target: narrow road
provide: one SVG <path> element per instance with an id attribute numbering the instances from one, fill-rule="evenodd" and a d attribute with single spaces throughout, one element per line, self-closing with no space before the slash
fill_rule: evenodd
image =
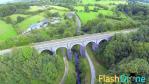
<path id="1" fill-rule="evenodd" d="M 62 49 L 63 58 L 65 67 L 65 71 L 60 83 L 60 84 L 64 84 L 65 82 L 66 76 L 67 78 L 69 68 L 68 63 L 68 61 L 64 51 L 64 49 Z"/>
<path id="2" fill-rule="evenodd" d="M 87 49 L 85 49 L 85 54 L 89 63 L 90 67 L 91 75 L 91 83 L 89 84 L 94 84 L 95 82 L 96 75 L 95 72 L 96 74 L 94 66 L 87 51 Z"/>
<path id="3" fill-rule="evenodd" d="M 65 71 L 61 81 L 60 84 L 64 84 L 65 82 L 66 76 L 67 78 L 68 70 L 68 62 L 66 56 L 63 57 L 63 58 L 65 66 Z"/>
<path id="4" fill-rule="evenodd" d="M 76 13 L 77 12 L 68 12 L 70 13 L 75 17 L 77 28 L 76 27 L 76 32 L 78 35 L 81 31 L 81 21 L 79 17 Z"/>
<path id="5" fill-rule="evenodd" d="M 76 21 L 78 26 L 76 32 L 79 33 L 80 33 L 81 29 L 81 21 L 78 15 L 75 13 Z"/>

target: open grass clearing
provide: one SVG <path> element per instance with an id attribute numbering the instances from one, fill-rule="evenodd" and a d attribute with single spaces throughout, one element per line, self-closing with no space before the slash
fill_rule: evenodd
<path id="1" fill-rule="evenodd" d="M 83 0 L 83 2 L 82 0 L 83 4 L 101 4 L 105 5 L 116 4 L 124 4 L 128 2 L 120 0 L 119 1 L 117 0 L 113 1 L 115 0 L 102 0 L 98 1 L 94 0 Z"/>
<path id="2" fill-rule="evenodd" d="M 41 10 L 45 10 L 49 8 L 51 10 L 64 11 L 69 11 L 69 9 L 64 7 L 58 6 L 50 6 L 46 7 L 42 6 L 30 6 L 30 9 L 26 11 L 31 12 L 35 12 Z"/>
<path id="3" fill-rule="evenodd" d="M 31 25 L 40 21 L 44 19 L 44 17 L 40 15 L 35 15 L 33 16 L 28 18 L 21 22 L 22 23 L 17 24 L 17 27 L 21 30 L 19 31 L 24 31 L 25 30 Z"/>
<path id="4" fill-rule="evenodd" d="M 7 24 L 7 23 L 1 20 L 0 21 L 0 40 L 5 40 L 12 37 L 17 35 L 17 34 L 12 25 L 11 24 Z"/>
<path id="5" fill-rule="evenodd" d="M 35 12 L 40 10 L 44 10 L 45 9 L 41 6 L 30 6 L 30 8 L 26 11 L 31 12 Z"/>
<path id="6" fill-rule="evenodd" d="M 84 6 L 75 6 L 74 9 L 78 11 L 84 11 Z M 89 10 L 94 10 L 95 6 L 88 6 L 89 8 Z"/>
<path id="7" fill-rule="evenodd" d="M 18 14 L 14 14 L 10 16 L 7 17 L 10 17 L 12 21 L 17 21 L 17 17 L 19 16 L 25 18 L 26 18 L 30 15 Z"/>
<path id="8" fill-rule="evenodd" d="M 113 14 L 113 12 L 109 10 L 100 10 L 97 12 L 77 12 L 77 13 L 80 18 L 83 24 L 84 22 L 84 24 L 88 22 L 86 21 L 92 20 L 96 18 L 98 18 L 96 17 L 100 14 L 103 14 L 105 16 L 112 16 Z"/>
<path id="9" fill-rule="evenodd" d="M 50 6 L 51 8 L 59 10 L 68 11 L 69 11 L 69 9 L 64 7 L 58 6 Z"/>
<path id="10" fill-rule="evenodd" d="M 98 13 L 101 14 L 105 15 L 106 16 L 112 16 L 113 15 L 113 11 L 109 10 L 99 10 Z"/>
<path id="11" fill-rule="evenodd" d="M 83 24 L 87 23 L 87 21 L 91 20 L 96 18 L 98 14 L 97 12 L 88 12 L 90 13 L 84 12 L 77 12 L 77 14 L 80 18 L 82 23 L 85 23 Z"/>
<path id="12" fill-rule="evenodd" d="M 60 10 L 55 10 L 53 9 L 48 11 L 51 13 L 53 13 L 57 12 L 62 16 L 67 12 Z"/>

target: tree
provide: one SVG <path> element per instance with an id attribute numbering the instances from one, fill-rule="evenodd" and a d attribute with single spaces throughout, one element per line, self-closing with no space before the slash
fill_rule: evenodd
<path id="1" fill-rule="evenodd" d="M 120 66 L 118 66 L 121 72 L 130 73 L 134 73 L 141 74 L 142 73 L 149 74 L 149 67 L 147 66 L 149 66 L 148 62 L 144 59 L 140 59 L 136 58 L 137 59 L 131 60 L 129 63 L 128 60 L 124 61 L 121 63 L 120 62 Z"/>
<path id="2" fill-rule="evenodd" d="M 29 7 L 29 3 L 20 2 L 18 3 L 13 3 L 5 4 L 0 6 L 0 12 L 1 10 L 0 15 L 2 17 L 3 17 L 11 15 L 15 13 L 17 12 L 15 11 L 19 12 L 20 9 L 28 9 Z"/>
<path id="3" fill-rule="evenodd" d="M 131 39 L 134 41 L 145 42 L 149 42 L 149 28 L 146 26 L 142 26 L 139 30 L 138 32 L 134 33 L 133 34 L 132 36 L 131 34 Z"/>
<path id="4" fill-rule="evenodd" d="M 85 13 L 86 12 L 90 12 L 88 5 L 85 5 L 84 8 Z"/>
<path id="5" fill-rule="evenodd" d="M 5 23 L 12 24 L 12 21 L 10 17 L 7 17 L 5 21 L 7 22 Z"/>
<path id="6" fill-rule="evenodd" d="M 60 16 L 59 12 L 54 12 L 54 14 L 53 12 L 51 16 L 54 17 L 60 17 Z"/>
<path id="7" fill-rule="evenodd" d="M 17 17 L 17 23 L 19 23 L 23 21 L 24 19 L 24 17 L 18 16 Z"/>
<path id="8" fill-rule="evenodd" d="M 2 84 L 52 84 L 57 81 L 59 82 L 59 79 L 56 79 L 60 76 L 59 75 L 63 69 L 64 66 L 63 61 L 59 56 L 57 56 L 55 57 L 48 54 L 39 55 L 36 50 L 33 49 L 29 47 L 23 47 L 25 48 L 14 49 L 12 53 L 8 56 L 4 57 L 0 57 L 0 62 L 1 66 L 0 71 L 0 80 Z"/>
<path id="9" fill-rule="evenodd" d="M 65 30 L 64 33 L 64 37 L 70 37 L 74 35 L 69 31 L 69 30 Z"/>

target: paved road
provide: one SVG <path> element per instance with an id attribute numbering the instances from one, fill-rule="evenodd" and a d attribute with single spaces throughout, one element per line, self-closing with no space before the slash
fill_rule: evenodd
<path id="1" fill-rule="evenodd" d="M 76 21 L 78 26 L 77 29 L 77 33 L 80 33 L 81 29 L 81 21 L 77 14 L 75 12 Z"/>
<path id="2" fill-rule="evenodd" d="M 96 74 L 95 70 L 92 60 L 90 58 L 89 54 L 87 53 L 87 49 L 85 49 L 85 53 L 90 66 L 91 76 L 91 83 L 89 84 L 94 84 L 96 76 L 96 75 L 95 72 Z"/>
<path id="3" fill-rule="evenodd" d="M 80 33 L 81 29 L 81 21 L 79 17 L 76 13 L 77 12 L 68 12 L 71 14 L 75 16 L 76 24 L 77 25 L 76 32 L 79 33 Z"/>

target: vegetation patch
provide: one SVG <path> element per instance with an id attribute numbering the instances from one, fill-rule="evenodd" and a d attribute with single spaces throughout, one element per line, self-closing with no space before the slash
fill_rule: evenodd
<path id="1" fill-rule="evenodd" d="M 65 80 L 65 84 L 76 84 L 76 76 L 75 67 L 73 63 L 74 62 L 70 62 L 69 60 L 69 64 L 68 68 L 69 66 L 68 74 Z"/>
<path id="2" fill-rule="evenodd" d="M 69 9 L 64 7 L 58 6 L 50 6 L 50 8 L 59 10 L 68 11 Z"/>
<path id="3" fill-rule="evenodd" d="M 109 10 L 100 10 L 99 9 L 98 14 L 101 14 L 105 16 L 112 16 L 113 15 L 113 11 Z"/>
<path id="4" fill-rule="evenodd" d="M 94 19 L 97 17 L 98 13 L 90 12 L 91 13 L 81 12 L 77 12 L 78 15 L 83 23 L 87 23 L 87 21 Z"/>
<path id="5" fill-rule="evenodd" d="M 11 24 L 7 24 L 7 23 L 1 20 L 0 21 L 0 40 L 4 40 L 9 38 L 12 37 L 16 36 L 17 34 L 14 29 L 12 25 Z"/>
<path id="6" fill-rule="evenodd" d="M 22 32 L 27 29 L 30 25 L 38 22 L 46 18 L 44 18 L 44 17 L 39 15 L 35 15 L 35 16 L 30 17 L 26 19 L 22 22 L 17 25 L 18 28 L 20 32 L 21 30 Z"/>
<path id="7" fill-rule="evenodd" d="M 57 78 L 60 77 L 62 77 L 62 73 L 64 70 L 64 63 L 62 57 L 63 56 L 53 56 L 46 53 L 45 53 L 41 55 L 38 54 L 37 51 L 29 47 L 23 47 L 25 48 L 15 49 L 14 49 L 11 55 L 3 56 L 0 57 L 0 64 L 2 68 L 0 68 L 0 80 L 2 84 L 8 84 L 6 83 L 13 84 L 11 83 L 16 84 L 16 83 L 23 84 L 52 84 L 54 81 L 57 84 L 58 84 L 61 79 Z"/>
<path id="8" fill-rule="evenodd" d="M 30 15 L 20 14 L 14 14 L 10 16 L 7 17 L 11 17 L 9 18 L 13 21 L 17 21 L 17 17 L 21 17 L 25 18 L 29 16 Z"/>
<path id="9" fill-rule="evenodd" d="M 101 4 L 105 5 L 116 4 L 123 4 L 128 3 L 126 1 L 118 0 L 82 0 L 82 3 L 85 4 Z"/>
<path id="10" fill-rule="evenodd" d="M 43 9 L 42 6 L 30 6 L 30 8 L 26 11 L 31 12 L 35 12 Z"/>

